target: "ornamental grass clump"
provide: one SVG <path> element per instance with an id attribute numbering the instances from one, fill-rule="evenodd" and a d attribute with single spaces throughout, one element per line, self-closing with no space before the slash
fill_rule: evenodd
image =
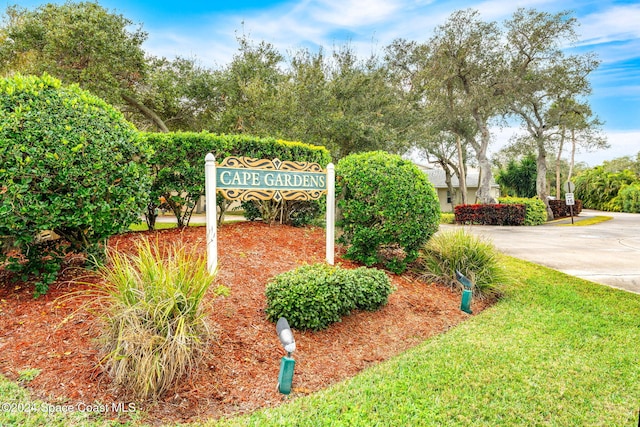
<path id="1" fill-rule="evenodd" d="M 474 296 L 483 297 L 499 294 L 496 286 L 503 282 L 507 279 L 507 275 L 499 260 L 499 253 L 491 243 L 462 229 L 452 231 L 440 232 L 433 236 L 424 246 L 414 268 L 415 272 L 424 280 L 441 283 L 460 290 L 463 286 L 456 280 L 456 270 L 459 271 L 474 283 Z"/>
<path id="2" fill-rule="evenodd" d="M 145 399 L 159 397 L 195 366 L 210 335 L 203 305 L 206 296 L 215 276 L 208 273 L 205 257 L 189 251 L 183 247 L 175 246 L 163 249 L 143 238 L 136 244 L 137 254 L 128 255 L 115 251 L 109 253 L 109 265 L 100 270 L 105 281 L 103 299 L 103 317 L 105 325 L 103 340 L 105 355 L 102 362 L 117 384 L 132 393 L 136 398 Z M 214 293 L 218 295 L 225 292 L 226 288 L 217 288 Z"/>

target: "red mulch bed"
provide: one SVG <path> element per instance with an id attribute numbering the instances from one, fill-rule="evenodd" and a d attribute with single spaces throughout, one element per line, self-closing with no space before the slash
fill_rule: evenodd
<path id="1" fill-rule="evenodd" d="M 210 320 L 216 327 L 216 336 L 199 368 L 157 402 L 133 402 L 146 412 L 145 422 L 155 423 L 192 421 L 250 412 L 260 408 L 276 406 L 287 400 L 276 390 L 279 360 L 285 354 L 275 332 L 275 325 L 266 320 L 264 288 L 271 277 L 306 263 L 323 262 L 325 251 L 324 229 L 299 228 L 248 222 L 221 226 L 218 233 L 219 267 L 216 283 L 230 287 L 230 296 L 210 301 Z M 69 267 L 46 295 L 34 300 L 32 286 L 10 282 L 0 268 L 0 374 L 17 381 L 19 372 L 28 368 L 39 368 L 42 372 L 25 386 L 35 398 L 58 404 L 130 402 L 123 390 L 117 390 L 99 366 L 100 355 L 96 343 L 100 328 L 95 316 L 82 307 L 83 298 L 68 298 L 70 293 L 88 288 L 81 281 L 93 280 L 78 268 Z M 442 286 L 423 283 L 409 277 L 389 274 L 397 289 L 390 297 L 387 305 L 377 312 L 355 312 L 322 332 L 293 331 L 297 346 L 292 398 L 308 394 L 355 375 L 367 367 L 385 360 L 434 335 L 442 333 L 470 316 L 459 310 L 460 295 Z M 156 236 L 163 243 L 179 242 L 206 251 L 204 227 L 118 235 L 109 244 L 127 252 L 140 236 Z M 490 305 L 491 301 L 474 301 L 473 309 L 476 314 Z M 357 265 L 338 256 L 335 261 L 349 268 Z"/>

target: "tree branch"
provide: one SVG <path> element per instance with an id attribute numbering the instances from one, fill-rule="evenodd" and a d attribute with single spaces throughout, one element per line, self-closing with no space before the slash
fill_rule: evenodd
<path id="1" fill-rule="evenodd" d="M 163 120 L 152 110 L 141 103 L 131 96 L 126 94 L 122 94 L 122 98 L 130 105 L 135 108 L 139 111 L 147 118 L 156 125 L 157 128 L 162 132 L 168 133 L 169 130 Z"/>

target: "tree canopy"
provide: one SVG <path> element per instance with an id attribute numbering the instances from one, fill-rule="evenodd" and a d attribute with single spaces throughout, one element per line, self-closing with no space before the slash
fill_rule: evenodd
<path id="1" fill-rule="evenodd" d="M 513 141 L 520 152 L 536 151 L 537 195 L 544 201 L 549 193 L 546 170 L 549 156 L 559 165 L 568 144 L 573 158 L 577 147 L 602 148 L 607 145 L 599 130 L 602 124 L 589 105 L 589 77 L 600 63 L 592 54 L 566 54 L 563 47 L 575 40 L 577 22 L 570 12 L 551 14 L 533 9 L 519 9 L 504 22 L 486 22 L 475 9 L 457 10 L 424 41 L 396 40 L 384 49 L 384 56 L 373 53 L 361 59 L 350 44 L 334 47 L 332 51 L 299 49 L 283 54 L 267 41 L 255 42 L 243 35 L 238 38 L 238 50 L 229 63 L 217 68 L 201 67 L 197 58 L 161 58 L 146 54 L 141 47 L 147 36 L 142 26 L 93 2 L 46 4 L 31 10 L 17 6 L 8 7 L 0 33 L 0 73 L 50 74 L 67 83 L 74 82 L 114 104 L 141 129 L 163 131 L 201 131 L 246 134 L 296 140 L 328 147 L 336 159 L 356 152 L 382 150 L 403 155 L 416 148 L 444 168 L 448 176 L 457 175 L 466 201 L 465 174 L 470 160 L 480 165 L 482 181 L 476 198 L 484 203 L 494 202 L 490 192 L 492 173 L 489 152 L 497 125 L 521 123 L 528 136 Z M 573 159 L 567 174 L 572 175 Z"/>

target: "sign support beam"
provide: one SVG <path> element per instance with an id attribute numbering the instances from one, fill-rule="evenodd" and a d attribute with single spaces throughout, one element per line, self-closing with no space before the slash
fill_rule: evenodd
<path id="1" fill-rule="evenodd" d="M 217 268 L 217 233 L 216 204 L 216 168 L 215 157 L 212 153 L 208 153 L 205 158 L 205 189 L 206 211 L 206 231 L 207 253 L 207 265 L 208 271 L 212 276 Z"/>
<path id="2" fill-rule="evenodd" d="M 326 223 L 325 234 L 326 232 L 326 260 L 329 265 L 334 265 L 335 229 L 335 168 L 332 162 L 327 167 L 327 190 Z"/>

